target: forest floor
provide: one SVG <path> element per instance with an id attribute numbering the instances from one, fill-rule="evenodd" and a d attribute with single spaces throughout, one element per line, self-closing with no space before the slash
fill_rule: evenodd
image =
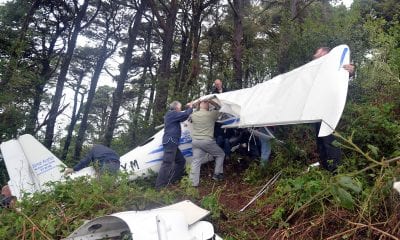
<path id="1" fill-rule="evenodd" d="M 253 161 L 247 160 L 243 160 L 239 163 L 235 158 L 224 163 L 224 180 L 216 182 L 212 178 L 214 165 L 212 161 L 203 165 L 201 171 L 200 184 L 198 188 L 198 199 L 202 199 L 207 196 L 215 195 L 218 201 L 215 205 L 211 207 L 212 215 L 216 207 L 218 211 L 217 217 L 213 217 L 210 221 L 214 223 L 215 231 L 222 236 L 231 236 L 227 239 L 239 239 L 245 237 L 245 239 L 288 239 L 279 227 L 271 227 L 267 217 L 272 215 L 275 209 L 274 204 L 264 204 L 273 190 L 273 186 L 243 211 L 240 211 L 259 191 L 270 178 L 265 176 L 265 181 L 254 184 L 245 181 L 245 174 L 246 170 Z M 295 237 L 289 239 L 295 239 Z"/>
<path id="2" fill-rule="evenodd" d="M 203 165 L 201 170 L 200 185 L 198 188 L 199 195 L 194 200 L 199 205 L 204 205 L 204 198 L 211 196 L 215 196 L 215 202 L 207 205 L 207 209 L 211 211 L 211 216 L 208 220 L 213 223 L 216 233 L 228 240 L 239 239 L 291 239 L 295 240 L 304 239 L 347 239 L 347 234 L 351 233 L 351 239 L 361 239 L 356 236 L 361 236 L 370 235 L 370 239 L 377 239 L 375 233 L 365 233 L 371 230 L 369 226 L 359 224 L 350 220 L 357 218 L 351 212 L 343 209 L 335 208 L 325 208 L 324 214 L 316 214 L 311 211 L 305 211 L 292 218 L 288 223 L 277 223 L 271 219 L 279 204 L 270 198 L 275 186 L 271 186 L 267 191 L 243 211 L 240 211 L 258 192 L 272 176 L 265 176 L 265 179 L 250 183 L 246 179 L 246 170 L 249 164 L 256 164 L 250 161 L 240 164 L 234 159 L 224 163 L 224 180 L 219 182 L 214 181 L 211 177 L 213 172 L 213 162 L 208 163 Z M 392 224 L 384 223 L 379 223 L 383 228 L 382 232 L 387 231 L 388 236 L 379 239 L 399 239 L 400 236 L 390 236 L 391 225 L 397 223 L 400 218 L 400 213 L 395 219 L 393 219 Z M 170 188 L 176 188 L 176 186 L 171 186 Z"/>

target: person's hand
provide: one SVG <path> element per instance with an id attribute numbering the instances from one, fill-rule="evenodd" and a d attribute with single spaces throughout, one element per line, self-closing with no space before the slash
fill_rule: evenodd
<path id="1" fill-rule="evenodd" d="M 344 67 L 343 68 L 348 71 L 350 75 L 353 75 L 354 74 L 355 66 L 352 64 L 346 64 L 342 66 Z"/>
<path id="2" fill-rule="evenodd" d="M 186 104 L 187 107 L 192 108 L 193 106 L 193 102 L 190 102 Z"/>
<path id="3" fill-rule="evenodd" d="M 73 173 L 74 172 L 73 168 L 67 168 L 64 170 L 64 174 L 65 176 Z"/>

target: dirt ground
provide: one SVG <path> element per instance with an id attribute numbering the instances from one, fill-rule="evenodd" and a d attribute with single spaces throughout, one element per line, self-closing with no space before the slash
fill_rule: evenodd
<path id="1" fill-rule="evenodd" d="M 306 212 L 295 217 L 286 226 L 277 226 L 270 223 L 270 218 L 277 206 L 270 204 L 266 204 L 266 200 L 270 195 L 274 187 L 270 189 L 257 200 L 250 205 L 243 212 L 239 212 L 257 193 L 268 180 L 268 178 L 258 184 L 249 184 L 244 181 L 245 168 L 238 167 L 237 163 L 232 161 L 224 164 L 224 181 L 216 182 L 211 179 L 213 171 L 213 163 L 208 163 L 201 167 L 201 180 L 199 190 L 200 198 L 218 192 L 218 203 L 221 208 L 220 217 L 209 220 L 214 223 L 215 232 L 228 239 L 290 239 L 288 240 L 316 239 L 400 239 L 399 223 L 400 221 L 400 204 L 395 209 L 396 213 L 387 222 L 375 223 L 377 228 L 366 225 L 351 221 L 356 220 L 356 216 L 349 211 L 341 209 L 327 209 L 323 215 L 316 215 Z"/>

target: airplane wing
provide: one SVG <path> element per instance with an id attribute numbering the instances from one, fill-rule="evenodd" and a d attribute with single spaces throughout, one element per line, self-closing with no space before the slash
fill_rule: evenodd
<path id="1" fill-rule="evenodd" d="M 350 52 L 347 45 L 340 45 L 331 50 L 329 54 L 308 63 L 287 73 L 279 75 L 263 83 L 257 85 L 253 87 L 219 94 L 213 94 L 202 97 L 201 100 L 212 99 L 222 106 L 220 111 L 231 115 L 237 119 L 230 124 L 224 126 L 226 127 L 237 127 L 241 128 L 305 123 L 318 122 L 322 122 L 319 134 L 320 137 L 329 135 L 334 131 L 340 119 L 346 101 L 349 73 L 342 66 L 349 63 L 350 59 Z"/>

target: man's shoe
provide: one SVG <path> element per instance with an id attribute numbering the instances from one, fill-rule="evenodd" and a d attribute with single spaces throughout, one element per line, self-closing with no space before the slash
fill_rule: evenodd
<path id="1" fill-rule="evenodd" d="M 220 174 L 213 174 L 212 179 L 216 181 L 222 181 L 224 178 L 223 173 L 218 173 Z"/>

